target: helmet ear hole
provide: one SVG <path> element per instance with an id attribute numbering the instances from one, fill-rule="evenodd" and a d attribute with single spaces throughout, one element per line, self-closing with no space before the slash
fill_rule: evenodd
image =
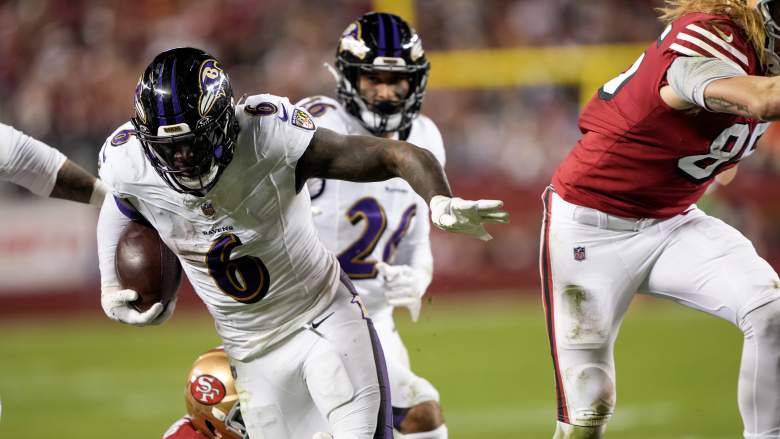
<path id="1" fill-rule="evenodd" d="M 208 419 L 204 419 L 206 420 L 204 422 L 206 426 L 211 434 L 212 435 L 216 435 L 216 429 L 212 422 Z"/>

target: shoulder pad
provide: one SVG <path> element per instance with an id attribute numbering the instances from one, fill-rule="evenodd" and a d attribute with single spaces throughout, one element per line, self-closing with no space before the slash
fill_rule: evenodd
<path id="1" fill-rule="evenodd" d="M 100 178 L 120 192 L 124 182 L 136 181 L 140 179 L 146 165 L 143 151 L 141 146 L 134 134 L 134 128 L 131 123 L 127 122 L 115 130 L 105 141 L 99 153 L 98 162 L 98 169 Z"/>
<path id="2" fill-rule="evenodd" d="M 325 115 L 341 109 L 341 103 L 334 99 L 326 96 L 315 96 L 303 99 L 297 104 L 307 110 L 314 118 L 319 118 Z"/>
<path id="3" fill-rule="evenodd" d="M 446 155 L 441 134 L 436 124 L 428 117 L 420 113 L 416 119 L 417 129 L 420 129 L 426 144 L 420 146 L 431 152 L 437 159 L 443 167 L 446 162 Z"/>
<path id="4" fill-rule="evenodd" d="M 692 56 L 697 56 L 720 59 L 738 68 L 748 74 L 756 74 L 760 68 L 755 52 L 742 29 L 735 23 L 726 17 L 695 13 L 686 15 L 675 21 L 672 30 L 666 39 L 668 43 L 668 49 L 677 55 Z"/>

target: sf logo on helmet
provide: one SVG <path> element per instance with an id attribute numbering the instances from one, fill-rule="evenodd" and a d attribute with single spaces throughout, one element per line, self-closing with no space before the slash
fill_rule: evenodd
<path id="1" fill-rule="evenodd" d="M 200 375 L 191 382 L 190 387 L 190 392 L 194 399 L 205 405 L 212 405 L 217 404 L 223 400 L 226 394 L 225 386 L 219 379 L 211 375 Z"/>

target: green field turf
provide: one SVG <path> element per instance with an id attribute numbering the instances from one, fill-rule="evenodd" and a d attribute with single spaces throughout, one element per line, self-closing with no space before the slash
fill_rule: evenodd
<path id="1" fill-rule="evenodd" d="M 186 373 L 195 355 L 219 343 L 208 315 L 180 313 L 160 328 L 129 328 L 95 316 L 81 319 L 20 321 L 0 323 L 0 396 L 2 400 L 1 439 L 41 438 L 120 439 L 159 438 L 164 430 L 184 412 L 183 387 Z M 403 314 L 399 320 L 415 369 L 439 388 L 452 439 L 550 439 L 554 420 L 553 380 L 541 309 L 537 301 L 485 301 L 449 302 L 436 298 L 425 307 L 421 322 L 412 325 Z M 617 347 L 619 404 L 607 437 L 637 439 L 733 439 L 742 436 L 736 403 L 736 385 L 741 333 L 727 323 L 683 307 L 653 300 L 635 302 L 627 317 Z"/>

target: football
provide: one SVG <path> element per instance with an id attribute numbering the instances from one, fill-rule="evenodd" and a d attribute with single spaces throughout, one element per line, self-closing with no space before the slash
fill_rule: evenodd
<path id="1" fill-rule="evenodd" d="M 120 236 L 116 251 L 115 263 L 120 285 L 124 289 L 133 289 L 139 294 L 139 298 L 131 304 L 140 312 L 148 310 L 154 303 L 161 302 L 166 305 L 174 298 L 179 287 L 182 273 L 181 266 L 176 256 L 162 241 L 154 228 L 136 221 L 132 221 Z"/>

